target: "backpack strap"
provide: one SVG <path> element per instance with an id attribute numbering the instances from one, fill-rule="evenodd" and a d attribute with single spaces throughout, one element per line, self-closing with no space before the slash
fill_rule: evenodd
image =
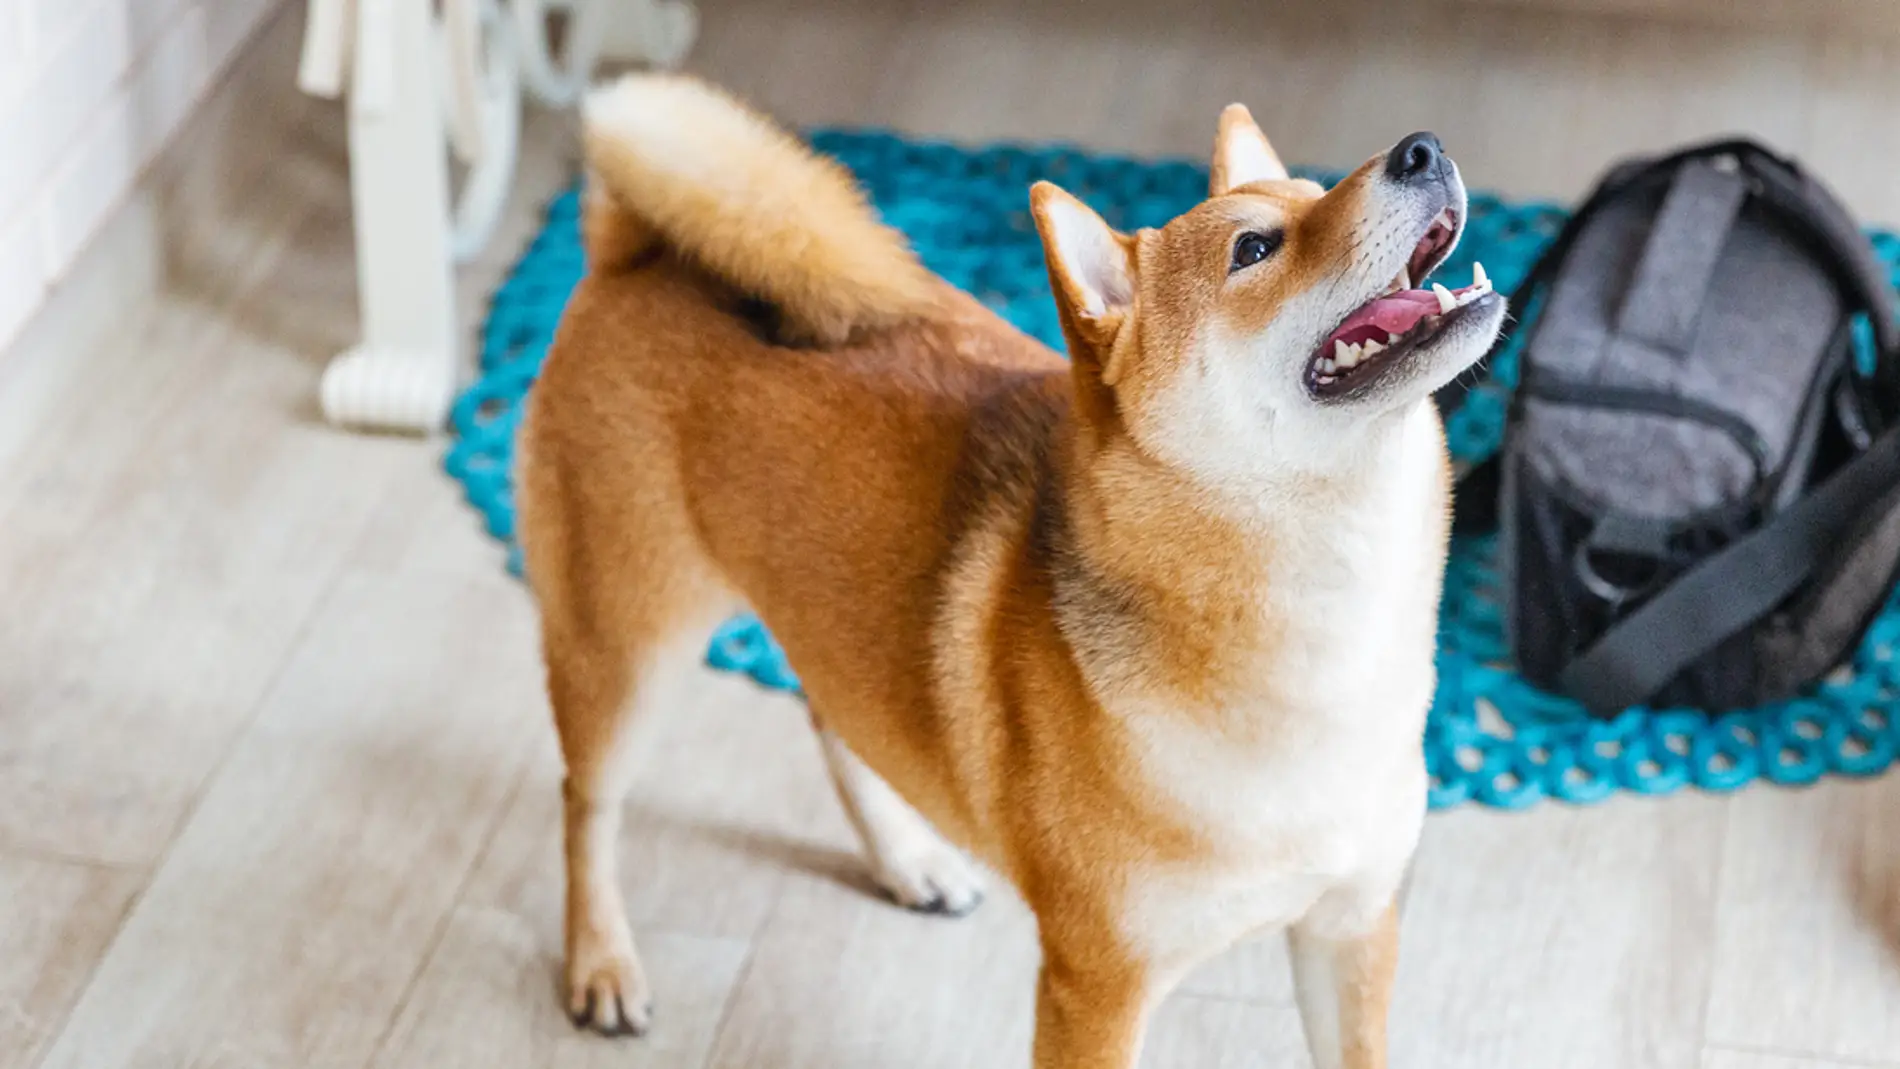
<path id="1" fill-rule="evenodd" d="M 1679 357 L 1690 350 L 1706 294 L 1735 220 L 1748 193 L 1748 182 L 1731 169 L 1722 169 L 1705 159 L 1686 162 L 1674 175 L 1624 292 L 1615 325 L 1615 344 L 1632 345 L 1644 351 Z"/>
<path id="2" fill-rule="evenodd" d="M 1683 670 L 1736 633 L 1772 611 L 1805 583 L 1822 562 L 1834 556 L 1853 524 L 1900 482 L 1900 430 L 1889 431 L 1812 493 L 1730 546 L 1698 563 L 1608 631 L 1560 672 L 1559 688 L 1599 715 L 1611 715 L 1650 698 Z"/>

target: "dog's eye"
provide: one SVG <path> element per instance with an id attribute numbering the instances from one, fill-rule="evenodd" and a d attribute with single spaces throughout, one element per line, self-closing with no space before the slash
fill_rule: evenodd
<path id="1" fill-rule="evenodd" d="M 1256 232 L 1247 232 L 1240 235 L 1235 241 L 1229 273 L 1249 267 L 1264 260 L 1279 248 L 1284 236 L 1278 232 L 1264 234 Z"/>

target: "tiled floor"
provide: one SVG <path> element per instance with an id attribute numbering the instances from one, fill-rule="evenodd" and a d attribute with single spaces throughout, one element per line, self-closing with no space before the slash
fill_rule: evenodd
<path id="1" fill-rule="evenodd" d="M 915 917 L 870 899 L 801 711 L 790 701 L 708 673 L 657 740 L 633 799 L 621 866 L 660 1003 L 654 1035 L 624 1045 L 575 1035 L 556 1006 L 559 900 L 557 775 L 525 597 L 438 468 L 439 444 L 341 435 L 314 421 L 311 397 L 323 358 L 350 339 L 353 312 L 340 115 L 285 91 L 298 29 L 295 13 L 280 20 L 157 179 L 159 195 L 172 226 L 164 289 L 155 299 L 84 305 L 86 345 L 27 345 L 0 364 L 0 1069 L 626 1066 L 740 1069 L 1026 1065 L 1035 954 L 1028 915 L 1004 894 L 960 923 Z M 1568 195 L 1615 151 L 1750 124 L 1835 163 L 1830 173 L 1868 210 L 1900 218 L 1890 169 L 1845 154 L 1885 154 L 1900 49 L 1680 28 L 1632 38 L 1632 24 L 1343 3 L 1297 11 L 1071 2 L 960 4 L 735 0 L 709 5 L 698 63 L 797 121 L 859 120 L 957 136 L 1060 136 L 1147 153 L 1199 151 L 1219 102 L 1247 99 L 1293 159 L 1343 163 L 1418 125 L 1443 132 L 1475 184 Z M 1789 1069 L 1900 1063 L 1900 774 L 1877 781 L 1507 814 L 1465 809 L 1431 819 L 1411 892 L 1393 1034 L 1397 1067 Z M 1147 1065 L 1262 1067 L 1305 1063 L 1280 947 L 1245 947 L 1193 977 L 1160 1014 Z M 464 281 L 473 310 L 567 170 L 564 124 L 538 116 L 510 231 Z"/>

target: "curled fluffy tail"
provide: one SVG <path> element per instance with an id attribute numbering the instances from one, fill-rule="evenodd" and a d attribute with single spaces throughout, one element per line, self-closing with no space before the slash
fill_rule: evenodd
<path id="1" fill-rule="evenodd" d="M 583 224 L 590 270 L 612 270 L 658 241 L 740 291 L 776 306 L 781 332 L 822 345 L 840 343 L 855 333 L 889 326 L 927 313 L 938 285 L 897 232 L 879 222 L 849 173 L 724 93 L 700 81 L 673 75 L 631 75 L 597 90 L 587 98 L 583 111 L 589 189 Z"/>

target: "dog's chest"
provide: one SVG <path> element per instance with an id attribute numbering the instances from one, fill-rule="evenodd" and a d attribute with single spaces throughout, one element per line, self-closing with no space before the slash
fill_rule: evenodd
<path id="1" fill-rule="evenodd" d="M 1402 870 L 1414 847 L 1426 797 L 1421 733 L 1434 682 L 1433 639 L 1441 563 L 1432 510 L 1440 507 L 1432 472 L 1398 470 L 1383 493 L 1365 495 L 1346 508 L 1295 518 L 1296 546 L 1276 558 L 1264 584 L 1261 627 L 1237 631 L 1268 636 L 1257 646 L 1238 645 L 1223 665 L 1235 675 L 1213 704 L 1197 707 L 1183 692 L 1163 690 L 1141 695 L 1123 708 L 1146 788 L 1171 817 L 1185 822 L 1206 846 L 1204 858 L 1142 872 L 1131 881 L 1129 905 L 1149 939 L 1184 950 L 1295 920 L 1328 890 L 1357 881 L 1378 884 Z"/>
<path id="2" fill-rule="evenodd" d="M 1146 685 L 1139 674 L 1128 674 L 1126 721 L 1164 725 L 1151 731 L 1158 760 L 1171 748 L 1210 748 L 1239 762 L 1234 774 L 1242 779 L 1265 778 L 1284 785 L 1290 770 L 1321 771 L 1337 764 L 1355 765 L 1358 753 L 1416 735 L 1433 682 L 1433 658 L 1444 549 L 1443 488 L 1435 449 L 1398 449 L 1390 467 L 1359 493 L 1276 506 L 1258 567 L 1234 570 L 1244 584 L 1231 625 L 1199 636 L 1212 650 L 1195 660 L 1206 668 L 1199 676 Z M 1169 638 L 1160 628 L 1149 635 L 1158 647 Z"/>
<path id="3" fill-rule="evenodd" d="M 1289 738 L 1267 755 L 1209 737 L 1145 732 L 1141 762 L 1170 819 L 1191 824 L 1199 848 L 1191 858 L 1139 863 L 1129 873 L 1121 907 L 1126 933 L 1157 961 L 1194 961 L 1258 932 L 1295 923 L 1329 896 L 1334 909 L 1374 914 L 1402 876 L 1422 827 L 1428 783 L 1421 748 L 1422 722 L 1430 688 L 1427 682 L 1407 704 L 1390 709 L 1390 728 L 1366 719 L 1366 735 L 1328 722 Z"/>

